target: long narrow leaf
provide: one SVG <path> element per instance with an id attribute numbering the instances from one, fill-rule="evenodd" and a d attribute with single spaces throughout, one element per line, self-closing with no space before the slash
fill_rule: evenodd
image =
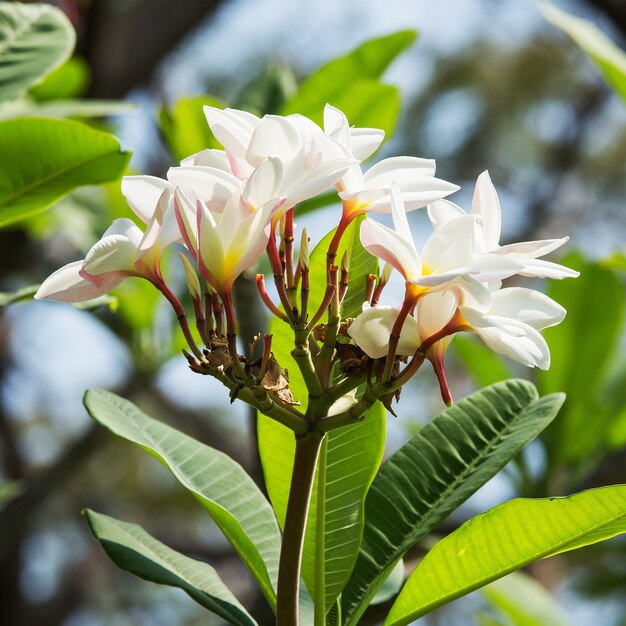
<path id="1" fill-rule="evenodd" d="M 612 486 L 586 491 L 566 498 L 516 499 L 500 505 L 472 519 L 435 545 L 411 575 L 393 606 L 385 622 L 385 626 L 404 626 L 441 606 L 535 561 L 611 538 L 626 531 L 626 486 Z"/>
<path id="2" fill-rule="evenodd" d="M 496 384 L 472 395 L 440 414 L 383 464 L 366 498 L 364 538 L 360 554 L 349 582 L 342 596 L 344 623 L 349 626 L 356 623 L 397 561 L 414 545 L 496 473 L 553 420 L 564 400 L 561 393 L 539 399 L 536 389 L 527 381 L 511 380 Z"/>
<path id="3" fill-rule="evenodd" d="M 215 570 L 209 564 L 192 559 L 175 551 L 152 537 L 141 526 L 121 521 L 87 509 L 85 512 L 91 531 L 101 544 L 108 555 L 117 566 L 145 580 L 182 589 L 192 598 L 201 605 L 235 626 L 255 626 L 256 622 L 225 585 Z"/>
<path id="4" fill-rule="evenodd" d="M 102 390 L 88 390 L 85 396 L 85 406 L 92 417 L 115 434 L 144 448 L 166 466 L 181 484 L 197 498 L 214 520 L 254 575 L 261 589 L 271 605 L 275 607 L 275 593 L 280 545 L 280 533 L 271 507 L 258 488 L 241 466 L 224 454 L 146 415 L 131 403 L 116 395 Z"/>

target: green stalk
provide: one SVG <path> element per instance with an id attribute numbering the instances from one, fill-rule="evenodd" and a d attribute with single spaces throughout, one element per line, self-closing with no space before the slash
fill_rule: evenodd
<path id="1" fill-rule="evenodd" d="M 326 626 L 325 595 L 325 526 L 326 504 L 326 465 L 327 438 L 324 438 L 321 448 L 318 464 L 318 471 L 316 521 L 315 554 L 314 611 L 314 622 L 315 626 Z"/>
<path id="2" fill-rule="evenodd" d="M 305 530 L 311 494 L 314 482 L 317 461 L 324 436 L 316 431 L 312 431 L 296 439 L 295 458 L 285 521 L 280 558 L 277 591 L 277 626 L 299 626 L 299 601 L 300 573 Z"/>

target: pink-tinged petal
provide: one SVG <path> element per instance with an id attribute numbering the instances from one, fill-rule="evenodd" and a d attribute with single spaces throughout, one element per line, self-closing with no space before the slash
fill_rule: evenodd
<path id="1" fill-rule="evenodd" d="M 199 166 L 210 167 L 232 173 L 228 157 L 225 151 L 216 149 L 205 149 L 184 159 L 180 163 L 180 167 L 186 167 Z"/>
<path id="2" fill-rule="evenodd" d="M 277 198 L 283 178 L 283 165 L 281 159 L 277 157 L 269 157 L 262 162 L 254 171 L 246 183 L 243 190 L 242 195 L 244 202 L 254 210 Z"/>
<path id="3" fill-rule="evenodd" d="M 354 319 L 348 330 L 349 334 L 359 347 L 371 358 L 381 358 L 387 355 L 388 351 L 391 332 L 400 310 L 393 307 L 382 306 L 370 307 L 366 305 L 362 313 Z M 403 325 L 396 353 L 404 356 L 413 355 L 420 344 L 417 322 L 412 316 L 408 316 Z"/>
<path id="4" fill-rule="evenodd" d="M 479 175 L 476 184 L 472 204 L 472 214 L 477 215 L 481 218 L 482 222 L 485 241 L 489 250 L 493 250 L 498 246 L 501 232 L 501 213 L 499 201 L 496 191 L 487 171 L 485 171 Z"/>
<path id="5" fill-rule="evenodd" d="M 82 302 L 102 296 L 115 287 L 124 277 L 116 276 L 107 281 L 102 282 L 99 287 L 84 278 L 79 273 L 83 265 L 83 261 L 75 261 L 57 270 L 44 281 L 35 295 L 35 299 L 45 299 L 63 302 Z"/>
<path id="6" fill-rule="evenodd" d="M 421 276 L 421 263 L 413 242 L 404 238 L 393 230 L 368 218 L 361 223 L 360 236 L 361 243 L 370 254 L 390 264 L 402 274 L 407 281 Z"/>
<path id="7" fill-rule="evenodd" d="M 197 224 L 198 223 L 196 206 L 191 200 L 180 188 L 176 188 L 174 196 L 174 205 L 176 220 L 186 246 L 193 256 L 197 259 L 198 247 Z"/>
<path id="8" fill-rule="evenodd" d="M 529 325 L 538 330 L 556 325 L 564 319 L 566 311 L 562 306 L 541 292 L 526 288 L 515 287 L 503 289 L 492 294 L 493 301 L 489 311 L 489 315 L 512 319 Z"/>
<path id="9" fill-rule="evenodd" d="M 255 128 L 260 122 L 259 118 L 250 113 L 233 109 L 228 109 L 223 110 L 208 106 L 204 106 L 204 112 L 207 120 L 212 132 L 225 149 L 239 157 L 245 157 L 246 152 Z"/>
<path id="10" fill-rule="evenodd" d="M 384 140 L 385 134 L 383 130 L 372 128 L 350 128 L 350 139 L 351 151 L 354 157 L 360 161 L 363 161 L 370 157 L 380 146 Z"/>
<path id="11" fill-rule="evenodd" d="M 324 110 L 324 130 L 325 134 L 331 137 L 346 147 L 350 149 L 350 129 L 348 121 L 344 113 L 335 107 L 329 104 L 326 104 Z"/>
<path id="12" fill-rule="evenodd" d="M 126 176 L 122 178 L 121 186 L 121 190 L 128 204 L 135 214 L 147 225 L 153 216 L 159 202 L 165 193 L 170 194 L 170 186 L 168 181 L 152 176 Z"/>
<path id="13" fill-rule="evenodd" d="M 458 270 L 462 268 L 473 268 L 476 233 L 479 228 L 477 217 L 465 215 L 445 223 L 434 231 L 426 242 L 420 255 L 424 270 L 423 275 L 440 274 L 453 270 Z"/>
<path id="14" fill-rule="evenodd" d="M 265 115 L 253 132 L 246 154 L 247 161 L 257 168 L 265 158 L 272 156 L 278 156 L 284 161 L 288 161 L 299 152 L 302 147 L 300 136 L 293 123 L 283 117 L 272 115 Z"/>
<path id="15" fill-rule="evenodd" d="M 192 167 L 173 167 L 168 170 L 167 178 L 173 185 L 181 188 L 192 201 L 200 200 L 212 210 L 220 211 L 231 196 L 241 189 L 241 182 L 234 175 L 219 169 L 200 166 Z"/>
<path id="16" fill-rule="evenodd" d="M 560 239 L 553 239 L 514 243 L 499 247 L 496 252 L 503 255 L 514 254 L 530 258 L 536 258 L 544 256 L 554 251 L 566 243 L 570 237 L 565 237 Z"/>
<path id="17" fill-rule="evenodd" d="M 434 160 L 415 157 L 400 156 L 384 159 L 372 166 L 364 175 L 366 188 L 380 188 L 389 187 L 393 182 L 398 183 L 404 180 L 418 178 L 431 178 L 434 176 L 436 167 Z"/>
<path id="18" fill-rule="evenodd" d="M 579 272 L 562 265 L 541 259 L 528 259 L 521 257 L 520 261 L 523 265 L 523 269 L 518 272 L 521 276 L 536 278 L 561 279 L 570 278 L 574 278 L 580 276 Z"/>
<path id="19" fill-rule="evenodd" d="M 466 214 L 458 205 L 446 200 L 438 200 L 428 205 L 427 210 L 429 218 L 434 229 L 438 228 L 444 224 L 456 218 L 466 215 Z"/>

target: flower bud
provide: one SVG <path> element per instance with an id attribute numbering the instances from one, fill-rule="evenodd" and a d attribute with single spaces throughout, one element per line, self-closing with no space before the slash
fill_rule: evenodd
<path id="1" fill-rule="evenodd" d="M 299 262 L 301 269 L 309 269 L 309 240 L 306 229 L 305 227 L 302 232 L 300 248 L 299 255 Z"/>
<path id="2" fill-rule="evenodd" d="M 196 272 L 193 266 L 185 254 L 179 251 L 179 256 L 182 262 L 185 272 L 187 287 L 191 296 L 194 301 L 199 301 L 201 297 L 201 286 Z"/>

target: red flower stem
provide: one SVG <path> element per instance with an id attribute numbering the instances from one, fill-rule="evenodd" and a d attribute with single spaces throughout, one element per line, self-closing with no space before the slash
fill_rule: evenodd
<path id="1" fill-rule="evenodd" d="M 294 280 L 293 258 L 294 242 L 294 238 L 293 234 L 294 230 L 294 211 L 293 208 L 286 212 L 285 217 L 283 237 L 283 243 L 285 259 L 285 270 L 287 291 L 293 290 L 295 285 Z"/>
<path id="2" fill-rule="evenodd" d="M 246 380 L 247 376 L 240 360 L 237 348 L 237 329 L 236 320 L 232 297 L 232 291 L 226 290 L 220 294 L 222 302 L 224 306 L 224 311 L 226 319 L 226 334 L 231 363 L 235 371 L 242 380 Z"/>
<path id="3" fill-rule="evenodd" d="M 261 273 L 256 275 L 257 288 L 260 296 L 262 300 L 265 305 L 273 315 L 284 321 L 288 321 L 287 315 L 283 312 L 273 303 L 266 290 L 264 277 Z"/>
<path id="4" fill-rule="evenodd" d="M 329 268 L 329 281 L 327 285 L 324 297 L 318 309 L 307 325 L 307 330 L 310 331 L 315 327 L 330 305 L 337 290 L 337 267 L 333 266 Z"/>
<path id="5" fill-rule="evenodd" d="M 309 268 L 305 266 L 301 271 L 300 305 L 300 320 L 303 324 L 307 322 L 308 312 L 309 294 L 310 290 L 309 281 Z"/>
<path id="6" fill-rule="evenodd" d="M 164 295 L 173 308 L 186 341 L 193 353 L 200 361 L 204 361 L 204 356 L 196 343 L 189 326 L 186 312 L 182 304 L 179 300 L 167 285 L 158 271 L 153 283 L 158 290 Z"/>
<path id="7" fill-rule="evenodd" d="M 272 231 L 268 240 L 267 251 L 268 256 L 274 275 L 274 279 L 278 295 L 289 321 L 294 325 L 295 319 L 294 312 L 285 287 L 284 272 L 279 252 L 276 243 L 275 233 Z"/>
<path id="8" fill-rule="evenodd" d="M 213 313 L 215 321 L 216 332 L 218 336 L 224 336 L 223 317 L 223 308 L 217 296 L 217 294 L 213 294 L 211 300 L 212 298 L 212 305 Z"/>
<path id="9" fill-rule="evenodd" d="M 389 380 L 392 372 L 402 328 L 407 317 L 415 305 L 414 299 L 410 298 L 407 294 L 397 318 L 393 325 L 390 337 L 388 352 L 386 359 L 385 366 L 381 380 L 382 384 L 386 384 Z"/>

